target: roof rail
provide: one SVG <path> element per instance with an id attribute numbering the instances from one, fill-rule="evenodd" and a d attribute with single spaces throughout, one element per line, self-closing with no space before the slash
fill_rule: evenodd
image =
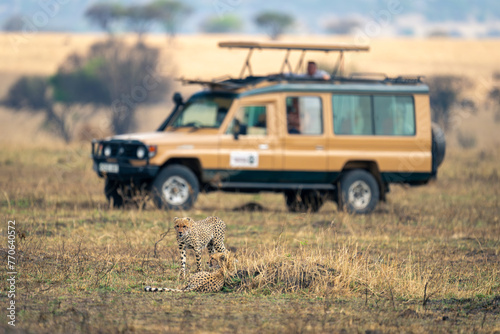
<path id="1" fill-rule="evenodd" d="M 219 89 L 232 91 L 251 86 L 254 86 L 262 82 L 280 82 L 284 81 L 292 83 L 312 82 L 325 84 L 340 83 L 350 83 L 389 84 L 412 85 L 424 83 L 422 80 L 423 76 L 407 76 L 389 77 L 384 74 L 378 73 L 356 73 L 348 77 L 340 76 L 335 76 L 328 80 L 303 77 L 279 73 L 265 76 L 248 76 L 244 78 L 235 78 L 223 77 L 209 81 L 205 80 L 181 78 L 177 79 L 184 84 L 198 84 L 206 86 L 212 89 Z"/>

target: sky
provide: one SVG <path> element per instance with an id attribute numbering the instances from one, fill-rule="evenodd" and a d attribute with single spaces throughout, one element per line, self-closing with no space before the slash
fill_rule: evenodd
<path id="1" fill-rule="evenodd" d="M 292 15 L 297 21 L 291 32 L 302 34 L 317 34 L 326 33 L 325 26 L 335 20 L 358 19 L 363 29 L 366 24 L 378 24 L 382 29 L 382 35 L 424 34 L 433 29 L 440 29 L 468 37 L 476 37 L 489 32 L 500 31 L 500 1 L 496 0 L 343 0 L 294 0 L 290 1 L 268 0 L 182 0 L 192 8 L 193 12 L 180 27 L 180 33 L 199 33 L 202 22 L 209 17 L 221 17 L 225 15 L 237 15 L 244 23 L 244 33 L 257 33 L 261 30 L 252 22 L 257 13 L 264 11 L 278 11 Z M 0 0 L 0 26 L 12 15 L 19 15 L 33 21 L 40 12 L 47 12 L 50 17 L 43 29 L 55 31 L 84 32 L 99 30 L 84 18 L 85 9 L 98 0 Z M 121 4 L 139 4 L 148 2 L 148 0 L 121 0 Z M 152 29 L 159 31 L 159 27 Z"/>

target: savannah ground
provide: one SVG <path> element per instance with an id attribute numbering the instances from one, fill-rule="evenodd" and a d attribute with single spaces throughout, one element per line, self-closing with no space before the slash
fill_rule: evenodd
<path id="1" fill-rule="evenodd" d="M 7 273 L 2 269 L 0 304 L 3 312 L 0 330 L 52 333 L 99 332 L 280 332 L 295 333 L 338 332 L 355 333 L 400 332 L 500 332 L 500 192 L 498 124 L 492 112 L 481 110 L 457 123 L 461 130 L 474 135 L 477 140 L 475 148 L 461 149 L 454 143 L 455 133 L 448 134 L 451 146 L 436 182 L 417 188 L 392 186 L 387 203 L 381 203 L 372 215 L 355 216 L 339 212 L 333 203 L 328 203 L 316 214 L 293 214 L 286 211 L 283 196 L 275 194 L 250 195 L 214 193 L 200 196 L 195 208 L 186 212 L 166 212 L 155 209 L 146 198 L 137 198 L 138 203 L 146 202 L 145 208 L 109 209 L 103 195 L 103 181 L 93 173 L 88 141 L 64 146 L 38 128 L 42 120 L 29 114 L 2 110 L 0 114 L 0 204 L 2 213 L 0 255 L 7 266 L 7 221 L 16 219 L 16 328 L 7 325 Z M 149 294 L 142 291 L 145 285 L 179 287 L 179 258 L 172 222 L 174 216 L 189 216 L 199 219 L 216 214 L 227 223 L 226 245 L 238 255 L 238 275 L 229 280 L 223 292 L 216 294 Z M 351 65 L 364 71 L 368 63 L 390 73 L 441 73 L 466 75 L 490 80 L 476 85 L 478 95 L 483 96 L 490 87 L 500 48 L 499 42 L 461 41 L 440 41 L 449 47 L 440 50 L 438 41 L 373 41 L 375 55 L 367 54 L 367 62 L 359 61 Z M 6 81 L 21 74 L 50 74 L 71 50 L 85 50 L 91 37 L 39 35 L 45 42 L 34 38 L 9 66 L 3 64 Z M 176 59 L 184 75 L 205 78 L 222 74 L 224 54 L 215 52 L 215 38 L 195 40 L 178 39 Z M 152 129 L 165 115 L 165 107 L 153 107 L 151 124 L 141 123 L 141 129 Z M 208 63 L 194 62 L 196 45 L 207 50 Z M 249 202 L 260 203 L 264 210 L 254 212 L 237 210 Z M 230 57 L 239 61 L 231 73 L 237 73 L 244 55 L 232 50 Z M 380 44 L 392 45 L 393 51 L 380 56 Z M 194 253 L 188 253 L 188 265 L 194 270 Z M 159 38 L 150 42 L 167 45 L 167 40 Z M 37 49 L 36 43 L 52 47 Z M 71 47 L 64 49 L 65 37 Z M 195 75 L 203 66 L 207 71 Z M 14 59 L 2 54 L 2 60 Z M 276 54 L 276 64 L 283 58 Z"/>
<path id="2" fill-rule="evenodd" d="M 338 212 L 335 204 L 329 203 L 316 214 L 291 214 L 286 211 L 282 196 L 274 194 L 248 195 L 213 194 L 201 195 L 194 209 L 186 212 L 165 212 L 154 209 L 149 202 L 144 209 L 110 210 L 102 194 L 103 183 L 93 174 L 87 145 L 59 149 L 24 147 L 3 147 L 0 151 L 2 201 L 2 258 L 6 265 L 7 243 L 7 220 L 15 219 L 17 232 L 16 329 L 49 333 L 98 332 L 300 332 L 364 332 L 370 330 L 384 332 L 500 332 L 500 225 L 498 165 L 500 150 L 450 152 L 435 183 L 419 188 L 392 187 L 388 202 L 381 204 L 373 215 L 354 216 Z M 216 294 L 144 293 L 143 285 L 179 286 L 179 257 L 172 225 L 173 216 L 205 217 L 218 214 L 227 224 L 226 245 L 237 253 L 239 275 L 228 282 L 224 292 Z M 265 209 L 259 212 L 234 211 L 248 202 L 259 202 Z M 2 294 L 0 300 L 5 313 L 7 280 L 5 269 L 2 273 Z M 194 269 L 194 254 L 188 253 L 190 269 Z M 2 320 L 2 327 L 10 331 L 10 327 Z"/>

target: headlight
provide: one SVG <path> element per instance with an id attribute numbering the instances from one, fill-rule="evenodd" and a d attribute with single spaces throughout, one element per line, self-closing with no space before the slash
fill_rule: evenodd
<path id="1" fill-rule="evenodd" d="M 104 149 L 104 156 L 108 157 L 111 156 L 112 152 L 112 150 L 110 146 L 105 146 Z"/>
<path id="2" fill-rule="evenodd" d="M 141 146 L 140 148 L 139 146 L 136 152 L 137 158 L 142 159 L 144 158 L 146 154 L 146 150 L 145 148 Z"/>

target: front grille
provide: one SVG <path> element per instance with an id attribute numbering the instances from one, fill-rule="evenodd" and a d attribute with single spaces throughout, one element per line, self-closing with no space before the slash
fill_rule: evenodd
<path id="1" fill-rule="evenodd" d="M 103 148 L 100 155 L 104 156 L 104 151 L 106 147 L 111 147 L 111 154 L 108 158 L 125 158 L 138 159 L 136 154 L 137 150 L 140 146 L 145 146 L 142 144 L 130 143 L 103 142 Z"/>

